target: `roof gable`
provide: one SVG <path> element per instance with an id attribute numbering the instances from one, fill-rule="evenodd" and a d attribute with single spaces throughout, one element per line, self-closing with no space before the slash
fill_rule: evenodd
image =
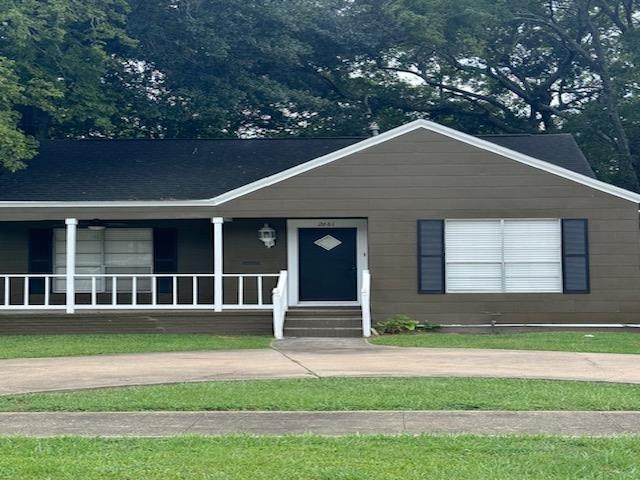
<path id="1" fill-rule="evenodd" d="M 217 206 L 260 189 L 273 185 L 287 179 L 362 151 L 413 131 L 423 129 L 440 134 L 453 139 L 518 162 L 559 176 L 589 187 L 635 203 L 640 203 L 640 194 L 603 182 L 591 177 L 533 157 L 481 138 L 470 135 L 430 121 L 420 119 L 406 124 L 324 156 L 296 166 L 284 171 L 249 184 L 211 199 L 212 204 Z"/>

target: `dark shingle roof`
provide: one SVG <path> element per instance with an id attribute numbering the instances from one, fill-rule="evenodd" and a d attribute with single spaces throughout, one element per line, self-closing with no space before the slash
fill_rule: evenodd
<path id="1" fill-rule="evenodd" d="M 363 138 L 289 138 L 283 139 L 205 140 L 56 140 L 42 141 L 39 155 L 31 160 L 27 169 L 16 173 L 0 172 L 0 201 L 74 201 L 207 199 L 356 143 Z M 593 172 L 571 135 L 509 135 L 505 136 L 485 136 L 484 139 L 592 177 Z"/>
<path id="2" fill-rule="evenodd" d="M 207 199 L 350 145 L 360 140 L 350 139 L 306 139 L 196 140 L 54 140 L 42 142 L 39 155 L 30 161 L 27 169 L 13 174 L 0 174 L 0 200 L 35 200 L 70 201 Z"/>

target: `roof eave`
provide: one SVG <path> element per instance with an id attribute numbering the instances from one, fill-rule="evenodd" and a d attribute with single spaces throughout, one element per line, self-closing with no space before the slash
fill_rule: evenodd
<path id="1" fill-rule="evenodd" d="M 213 205 L 212 201 L 207 199 L 199 200 L 133 200 L 111 201 L 0 201 L 0 208 L 112 208 L 143 207 L 147 208 L 160 207 L 209 207 Z"/>
<path id="2" fill-rule="evenodd" d="M 415 130 L 425 129 L 539 169 L 559 176 L 594 189 L 640 205 L 640 194 L 615 186 L 493 143 L 430 121 L 419 119 L 375 136 L 275 174 L 250 183 L 209 199 L 186 200 L 116 201 L 0 201 L 0 208 L 76 208 L 181 207 L 204 207 L 219 206 L 235 199 L 330 163 L 388 141 Z"/>

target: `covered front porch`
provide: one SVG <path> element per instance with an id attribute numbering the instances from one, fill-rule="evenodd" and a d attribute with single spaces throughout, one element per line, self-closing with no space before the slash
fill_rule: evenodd
<path id="1" fill-rule="evenodd" d="M 204 219 L 162 220 L 123 220 L 66 218 L 62 220 L 0 222 L 0 316 L 30 316 L 133 318 L 173 316 L 185 311 L 190 316 L 203 314 L 213 322 L 219 319 L 241 318 L 271 317 L 273 333 L 277 338 L 283 338 L 285 317 L 289 309 L 337 307 L 363 308 L 363 317 L 369 318 L 369 280 L 366 248 L 366 219 L 332 219 L 232 218 L 213 217 Z M 362 328 L 366 335 L 371 328 Z"/>

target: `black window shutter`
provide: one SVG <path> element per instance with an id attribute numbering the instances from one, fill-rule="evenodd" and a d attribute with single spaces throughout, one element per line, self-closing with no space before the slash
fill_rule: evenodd
<path id="1" fill-rule="evenodd" d="M 562 255 L 563 293 L 590 293 L 589 255 L 588 230 L 588 223 L 587 219 L 562 219 Z"/>
<path id="2" fill-rule="evenodd" d="M 28 252 L 28 272 L 35 274 L 53 274 L 53 230 L 40 228 L 39 229 L 29 229 Z M 31 293 L 40 294 L 44 294 L 45 284 L 45 280 L 36 278 L 30 280 L 29 289 Z"/>
<path id="3" fill-rule="evenodd" d="M 169 273 L 177 273 L 178 268 L 177 251 L 177 230 L 173 228 L 155 228 L 153 234 L 154 268 L 154 273 L 158 274 Z M 158 280 L 158 291 L 161 293 L 170 293 L 172 290 L 172 280 L 169 278 L 162 278 Z"/>
<path id="4" fill-rule="evenodd" d="M 441 294 L 445 293 L 445 256 L 444 233 L 444 220 L 418 220 L 417 226 L 418 236 L 418 292 L 424 294 Z"/>

